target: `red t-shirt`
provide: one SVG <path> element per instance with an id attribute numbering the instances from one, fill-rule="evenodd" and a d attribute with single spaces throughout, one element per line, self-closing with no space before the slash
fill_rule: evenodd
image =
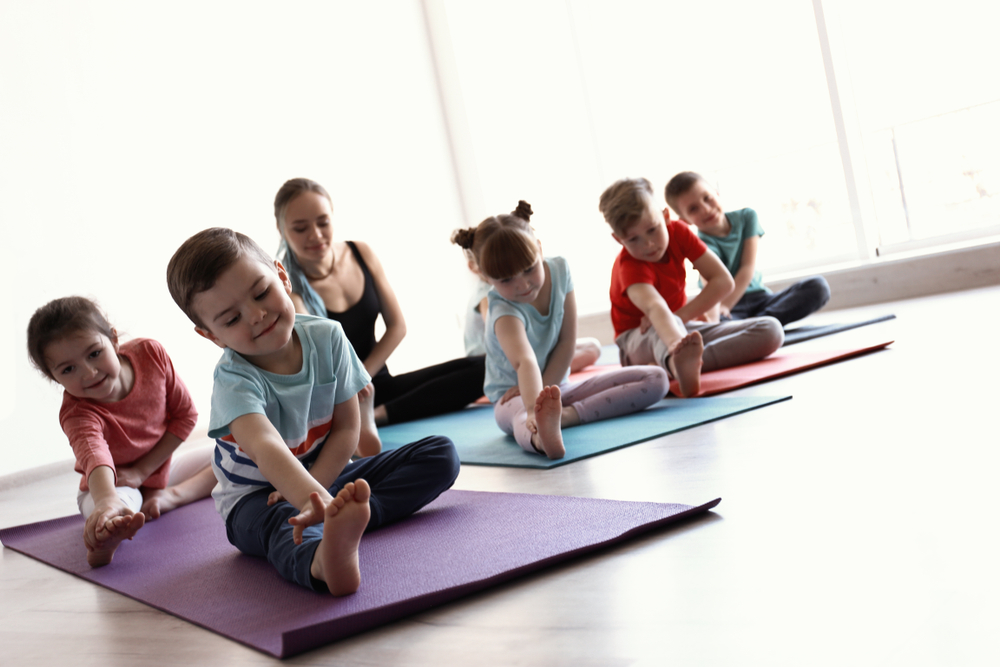
<path id="1" fill-rule="evenodd" d="M 703 255 L 707 247 L 684 221 L 670 220 L 666 222 L 668 238 L 668 247 L 659 262 L 649 262 L 633 258 L 624 247 L 613 264 L 610 293 L 612 321 L 616 337 L 628 330 L 639 327 L 643 313 L 629 298 L 625 291 L 633 284 L 642 283 L 651 284 L 664 299 L 671 311 L 675 312 L 686 304 L 685 283 L 686 274 L 684 259 L 694 262 Z"/>
<path id="2" fill-rule="evenodd" d="M 115 464 L 128 465 L 147 453 L 168 431 L 182 440 L 186 439 L 197 422 L 197 412 L 183 382 L 176 374 L 170 359 L 161 345 L 152 339 L 135 339 L 120 346 L 120 353 L 128 359 L 135 373 L 134 385 L 128 395 L 118 402 L 101 403 L 75 397 L 65 392 L 60 413 L 60 421 L 76 456 L 76 471 L 83 475 L 80 486 L 83 491 L 89 490 L 87 481 L 93 469 L 103 464 L 115 469 Z M 150 488 L 166 488 L 169 475 L 169 460 L 144 481 L 143 486 Z"/>

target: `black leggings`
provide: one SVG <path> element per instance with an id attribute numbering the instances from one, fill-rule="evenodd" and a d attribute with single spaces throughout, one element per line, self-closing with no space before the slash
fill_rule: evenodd
<path id="1" fill-rule="evenodd" d="M 384 405 L 386 410 L 389 423 L 399 423 L 459 410 L 483 396 L 485 373 L 485 355 L 457 359 L 396 376 L 383 371 L 371 378 L 375 391 L 375 406 Z"/>

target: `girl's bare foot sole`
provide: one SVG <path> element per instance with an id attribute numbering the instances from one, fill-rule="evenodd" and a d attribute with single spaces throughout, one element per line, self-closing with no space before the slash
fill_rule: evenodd
<path id="1" fill-rule="evenodd" d="M 103 542 L 101 547 L 87 553 L 88 564 L 92 567 L 100 567 L 111 563 L 115 552 L 123 540 L 131 539 L 145 523 L 145 516 L 141 511 L 130 516 L 115 517 L 105 531 L 108 536 Z"/>
<path id="2" fill-rule="evenodd" d="M 558 386 L 543 387 L 536 400 L 534 415 L 538 429 L 532 438 L 532 444 L 549 458 L 554 459 L 562 458 L 565 454 L 561 428 L 562 413 L 561 392 Z"/>

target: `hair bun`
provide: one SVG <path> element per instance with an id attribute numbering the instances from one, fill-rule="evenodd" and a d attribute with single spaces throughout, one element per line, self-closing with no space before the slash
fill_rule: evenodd
<path id="1" fill-rule="evenodd" d="M 529 203 L 523 200 L 519 200 L 516 208 L 511 214 L 526 221 L 530 221 L 530 218 L 533 213 L 532 209 Z"/>
<path id="2" fill-rule="evenodd" d="M 474 244 L 476 229 L 474 228 L 466 228 L 464 229 L 458 229 L 453 232 L 451 239 L 453 243 L 458 245 L 464 249 L 471 250 Z"/>

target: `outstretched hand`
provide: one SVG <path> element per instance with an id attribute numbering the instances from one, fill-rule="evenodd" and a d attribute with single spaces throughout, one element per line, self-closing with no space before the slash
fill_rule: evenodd
<path id="1" fill-rule="evenodd" d="M 519 386 L 515 385 L 507 390 L 504 394 L 499 401 L 499 404 L 502 405 L 508 401 L 516 397 L 520 396 L 520 390 Z"/>
<path id="2" fill-rule="evenodd" d="M 133 488 L 140 488 L 148 476 L 138 470 L 135 466 L 127 465 L 115 465 L 116 486 L 127 486 Z"/>
<path id="3" fill-rule="evenodd" d="M 302 508 L 299 514 L 289 519 L 289 523 L 294 526 L 293 531 L 293 540 L 296 545 L 302 544 L 302 536 L 304 528 L 323 522 L 325 517 L 326 505 L 318 492 L 312 492 L 305 507 Z"/>

